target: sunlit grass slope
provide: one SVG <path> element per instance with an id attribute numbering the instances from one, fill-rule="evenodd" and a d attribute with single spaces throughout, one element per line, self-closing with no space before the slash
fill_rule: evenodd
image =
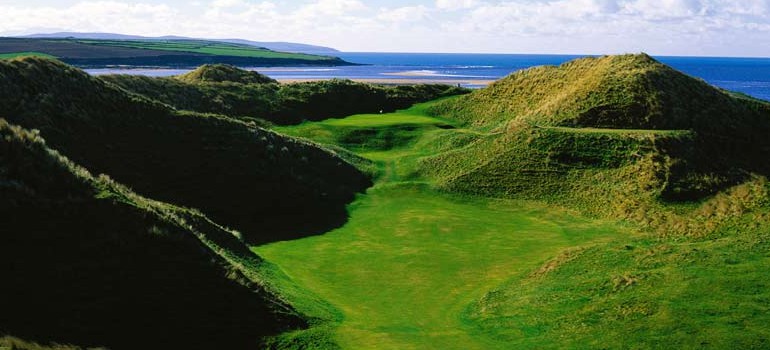
<path id="1" fill-rule="evenodd" d="M 438 187 L 448 191 L 514 198 L 533 198 L 599 217 L 623 219 L 650 233 L 648 237 L 619 239 L 592 247 L 568 249 L 525 276 L 513 277 L 468 308 L 463 319 L 475 324 L 475 334 L 506 342 L 513 348 L 767 348 L 767 292 L 765 280 L 770 261 L 766 253 L 770 223 L 767 174 L 769 104 L 716 89 L 640 54 L 577 60 L 558 67 L 542 67 L 516 73 L 481 91 L 436 105 L 430 113 L 447 118 L 455 118 L 495 136 L 470 142 L 467 147 L 420 159 L 421 171 L 436 179 Z"/>
<path id="2" fill-rule="evenodd" d="M 538 67 L 515 73 L 482 90 L 437 104 L 430 112 L 441 117 L 461 120 L 470 125 L 496 134 L 495 138 L 475 141 L 465 149 L 452 151 L 422 160 L 423 170 L 437 178 L 440 187 L 453 191 L 519 198 L 535 198 L 578 208 L 594 215 L 629 219 L 645 226 L 658 227 L 667 232 L 705 234 L 725 217 L 724 210 L 714 210 L 715 206 L 728 207 L 739 212 L 754 205 L 753 191 L 731 197 L 713 197 L 717 193 L 770 174 L 770 144 L 766 136 L 770 130 L 770 104 L 737 96 L 685 75 L 642 54 L 579 59 L 559 66 Z"/>
<path id="3" fill-rule="evenodd" d="M 709 85 L 704 81 L 689 76 L 659 62 L 645 54 L 581 58 L 556 66 L 541 66 L 516 72 L 490 85 L 462 98 L 437 105 L 433 111 L 444 116 L 466 121 L 478 126 L 495 127 L 504 124 L 525 122 L 541 126 L 591 127 L 625 129 L 655 129 L 660 130 L 689 129 L 728 135 L 741 131 L 747 137 L 754 134 L 748 127 L 762 117 L 761 112 L 767 113 L 769 106 L 738 99 L 732 94 Z"/>
<path id="4" fill-rule="evenodd" d="M 456 122 L 429 117 L 425 113 L 426 105 L 419 105 L 411 109 L 392 114 L 362 115 L 279 128 L 281 132 L 308 137 L 318 142 L 345 147 L 375 162 L 379 175 L 376 185 L 349 206 L 350 221 L 343 227 L 318 237 L 272 244 L 254 249 L 274 263 L 298 284 L 329 302 L 340 315 L 311 335 L 293 333 L 276 339 L 276 347 L 292 348 L 303 339 L 325 337 L 344 348 L 419 349 L 470 349 L 507 348 L 507 343 L 474 334 L 474 324 L 463 318 L 464 310 L 488 291 L 514 276 L 525 275 L 564 248 L 594 243 L 616 236 L 628 236 L 627 231 L 612 223 L 585 219 L 561 209 L 552 208 L 533 202 L 454 195 L 435 191 L 431 187 L 433 180 L 417 173 L 417 160 L 424 156 L 462 145 L 465 139 L 487 138 L 486 133 L 452 127 Z M 287 300 L 301 311 L 312 314 L 312 309 L 302 307 L 311 304 L 299 298 Z"/>
<path id="5" fill-rule="evenodd" d="M 484 293 L 514 276 L 526 274 L 562 249 L 619 234 L 619 229 L 614 225 L 583 219 L 561 211 L 524 202 L 455 197 L 434 192 L 420 185 L 383 185 L 374 188 L 350 207 L 351 221 L 342 228 L 318 237 L 268 245 L 255 249 L 258 253 L 279 266 L 300 285 L 314 292 L 340 310 L 343 316 L 332 337 L 342 348 L 423 349 L 471 349 L 506 348 L 506 343 L 470 333 L 471 324 L 460 317 L 467 305 L 482 297 Z"/>
<path id="6" fill-rule="evenodd" d="M 770 286 L 767 275 L 770 264 L 770 213 L 770 206 L 766 203 L 751 213 L 735 216 L 708 237 L 696 239 L 663 239 L 656 237 L 619 240 L 591 247 L 566 250 L 548 263 L 524 276 L 512 279 L 489 293 L 466 311 L 465 319 L 474 324 L 475 334 L 507 342 L 511 348 L 541 349 L 546 348 L 665 349 L 765 349 L 770 341 L 769 314 Z"/>

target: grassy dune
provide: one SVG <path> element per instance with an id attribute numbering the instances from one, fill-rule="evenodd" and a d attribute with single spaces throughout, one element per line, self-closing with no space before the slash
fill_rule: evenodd
<path id="1" fill-rule="evenodd" d="M 424 170 L 442 179 L 440 187 L 454 191 L 520 198 L 536 198 L 559 203 L 601 216 L 626 218 L 646 226 L 655 226 L 670 232 L 704 234 L 710 230 L 699 223 L 698 215 L 713 216 L 713 205 L 744 207 L 753 205 L 750 198 L 730 200 L 714 197 L 718 193 L 770 174 L 766 160 L 770 152 L 770 146 L 765 135 L 770 131 L 770 104 L 737 96 L 680 73 L 643 54 L 580 59 L 555 67 L 539 67 L 515 73 L 480 91 L 440 103 L 431 108 L 431 113 L 462 121 L 480 130 L 492 130 L 499 135 L 494 141 L 474 142 L 466 149 L 439 155 L 423 161 Z M 678 204 L 698 209 L 685 214 L 672 208 Z"/>

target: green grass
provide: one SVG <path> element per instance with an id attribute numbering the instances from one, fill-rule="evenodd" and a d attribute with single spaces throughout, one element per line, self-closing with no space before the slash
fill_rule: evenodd
<path id="1" fill-rule="evenodd" d="M 335 342 L 343 348 L 419 349 L 604 348 L 765 348 L 770 340 L 766 279 L 763 274 L 770 266 L 768 250 L 768 182 L 758 175 L 700 202 L 671 204 L 658 201 L 661 171 L 671 151 L 688 144 L 697 135 L 688 130 L 578 128 L 511 123 L 503 130 L 427 116 L 425 112 L 467 97 L 458 97 L 384 115 L 361 115 L 278 128 L 282 132 L 346 148 L 375 163 L 379 176 L 375 186 L 349 206 L 350 220 L 345 226 L 320 236 L 253 248 L 288 277 L 275 288 L 313 290 L 312 299 L 297 293 L 287 299 L 301 311 L 328 321 L 306 333 L 293 333 L 277 348 L 292 348 L 303 339 L 324 339 L 325 346 Z M 576 213 L 588 213 L 595 217 L 626 218 L 632 225 L 588 218 Z M 318 309 L 319 299 L 328 302 L 326 309 Z M 638 233 L 646 228 L 657 234 Z"/>
<path id="2" fill-rule="evenodd" d="M 486 134 L 460 129 L 445 129 L 455 123 L 423 115 L 430 103 L 392 114 L 355 116 L 279 128 L 281 132 L 308 137 L 322 143 L 342 145 L 377 163 L 381 175 L 377 184 L 349 206 L 350 221 L 344 226 L 320 236 L 254 247 L 254 251 L 273 263 L 296 283 L 331 304 L 342 317 L 331 318 L 328 313 L 317 314 L 318 318 L 333 319 L 330 325 L 322 326 L 328 336 L 344 348 L 421 349 L 430 348 L 469 349 L 508 348 L 506 343 L 474 333 L 474 325 L 463 318 L 464 310 L 491 290 L 514 276 L 526 275 L 565 248 L 593 243 L 619 236 L 627 237 L 631 232 L 611 222 L 586 219 L 564 210 L 546 206 L 537 202 L 454 195 L 433 190 L 430 179 L 415 173 L 419 158 L 456 145 L 442 145 L 439 140 L 473 138 L 485 138 Z M 375 144 L 363 138 L 351 143 L 350 135 L 361 130 L 372 131 L 377 138 L 389 133 L 395 135 L 388 145 Z M 316 301 L 299 296 L 289 300 L 301 312 L 318 313 Z M 276 284 L 279 292 L 283 285 L 292 288 L 285 280 Z"/>
<path id="3" fill-rule="evenodd" d="M 448 125 L 444 122 L 440 121 L 436 118 L 420 115 L 400 113 L 394 113 L 390 114 L 366 114 L 353 116 L 340 119 L 331 119 L 322 124 L 335 127 L 371 128 L 404 125 Z"/>
<path id="4" fill-rule="evenodd" d="M 735 96 L 675 70 L 642 54 L 578 59 L 558 66 L 544 66 L 516 72 L 484 89 L 436 104 L 429 109 L 430 114 L 463 121 L 478 130 L 491 130 L 499 133 L 498 139 L 487 142 L 476 142 L 467 148 L 424 159 L 422 171 L 439 178 L 439 186 L 449 191 L 518 198 L 532 198 L 575 208 L 596 216 L 627 219 L 669 234 L 706 234 L 717 225 L 705 229 L 697 209 L 684 216 L 676 207 L 704 208 L 716 194 L 750 181 L 756 176 L 770 177 L 767 134 L 770 130 L 770 104 Z"/>
<path id="5" fill-rule="evenodd" d="M 603 348 L 752 349 L 767 348 L 770 341 L 770 330 L 766 326 L 770 320 L 770 290 L 766 272 L 770 264 L 767 215 L 752 214 L 735 217 L 732 223 L 709 238 L 690 240 L 664 240 L 652 238 L 621 239 L 563 255 L 541 273 L 514 279 L 491 292 L 467 311 L 466 318 L 475 324 L 477 333 L 509 342 L 512 348 Z"/>
<path id="6" fill-rule="evenodd" d="M 32 56 L 36 57 L 49 58 L 53 59 L 57 58 L 53 56 L 45 53 L 37 52 L 16 52 L 12 53 L 0 53 L 0 59 L 12 59 L 22 57 L 28 57 Z"/>
<path id="7" fill-rule="evenodd" d="M 646 135 L 669 136 L 679 136 L 691 134 L 692 132 L 688 130 L 665 130 L 643 129 L 618 129 L 596 128 L 586 128 L 564 127 L 554 127 L 542 126 L 538 128 L 551 130 L 568 133 L 572 132 L 577 133 L 600 134 L 605 134 L 616 135 L 620 134 L 633 135 Z"/>
<path id="8" fill-rule="evenodd" d="M 226 56 L 265 58 L 298 59 L 307 60 L 315 60 L 319 61 L 332 59 L 331 57 L 296 53 L 279 52 L 247 45 L 195 40 L 171 40 L 167 41 L 155 40 L 78 40 L 78 42 L 95 45 L 135 48 L 179 52 L 187 52 Z"/>
<path id="9" fill-rule="evenodd" d="M 406 184 L 388 185 L 382 184 L 371 190 L 350 207 L 351 221 L 342 228 L 317 237 L 256 247 L 256 252 L 279 266 L 298 283 L 327 300 L 343 313 L 343 320 L 334 336 L 344 348 L 371 348 L 408 349 L 437 348 L 468 349 L 505 348 L 505 344 L 469 334 L 470 325 L 460 317 L 464 309 L 491 289 L 515 275 L 526 274 L 563 249 L 624 233 L 615 225 L 583 219 L 558 210 L 527 202 L 458 197 L 436 193 L 423 186 Z"/>

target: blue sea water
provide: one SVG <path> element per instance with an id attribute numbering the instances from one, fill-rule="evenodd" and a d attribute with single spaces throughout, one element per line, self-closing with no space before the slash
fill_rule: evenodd
<path id="1" fill-rule="evenodd" d="M 323 79 L 336 78 L 359 79 L 412 79 L 430 81 L 444 81 L 472 87 L 481 87 L 480 81 L 496 80 L 518 70 L 540 65 L 557 65 L 582 56 L 578 55 L 535 55 L 513 54 L 442 54 L 420 53 L 339 53 L 338 56 L 350 62 L 365 64 L 361 66 L 323 67 L 243 67 L 256 70 L 277 79 Z M 709 83 L 719 87 L 770 101 L 770 58 L 671 57 L 662 56 L 654 58 L 689 75 L 701 78 Z M 166 76 L 184 73 L 188 70 L 158 69 L 134 69 L 130 70 L 110 69 L 87 70 L 93 74 L 120 73 L 160 76 Z"/>

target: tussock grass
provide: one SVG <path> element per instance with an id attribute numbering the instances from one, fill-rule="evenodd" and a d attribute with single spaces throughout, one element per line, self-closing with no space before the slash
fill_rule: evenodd
<path id="1" fill-rule="evenodd" d="M 435 106 L 431 112 L 486 127 L 512 122 L 526 122 L 542 126 L 562 126 L 612 128 L 616 129 L 697 130 L 723 134 L 739 127 L 741 132 L 748 132 L 747 124 L 760 118 L 755 112 L 759 109 L 768 111 L 767 105 L 739 102 L 731 93 L 713 87 L 701 80 L 690 77 L 663 64 L 644 54 L 584 58 L 568 62 L 558 66 L 542 66 L 516 72 L 494 83 L 488 87 L 456 100 L 450 100 Z"/>
<path id="2" fill-rule="evenodd" d="M 738 96 L 710 86 L 704 82 L 687 76 L 643 54 L 579 59 L 559 66 L 539 67 L 518 72 L 474 93 L 438 103 L 428 110 L 433 115 L 460 120 L 479 130 L 490 130 L 497 135 L 493 140 L 478 140 L 462 150 L 452 151 L 422 160 L 423 171 L 438 179 L 439 186 L 448 190 L 497 196 L 545 199 L 582 210 L 593 215 L 624 218 L 669 232 L 703 234 L 702 225 L 692 224 L 700 214 L 693 212 L 685 216 L 674 208 L 683 206 L 712 207 L 717 193 L 770 174 L 766 159 L 770 152 L 770 145 L 764 136 L 770 129 L 770 104 Z"/>

